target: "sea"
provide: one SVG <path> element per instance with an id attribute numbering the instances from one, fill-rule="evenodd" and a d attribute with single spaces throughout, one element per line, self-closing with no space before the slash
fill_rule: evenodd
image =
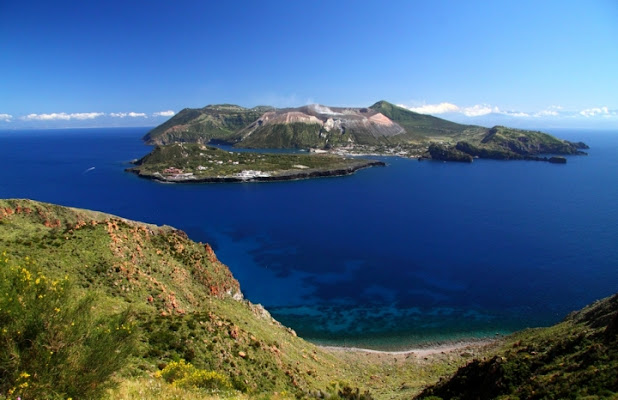
<path id="1" fill-rule="evenodd" d="M 526 328 L 556 324 L 572 311 L 618 291 L 618 129 L 604 131 L 556 129 L 547 131 L 564 139 L 587 142 L 589 156 L 569 156 L 567 165 L 528 161 L 475 160 L 472 164 L 449 163 L 379 156 L 388 166 L 364 169 L 351 176 L 275 183 L 168 184 L 149 181 L 123 171 L 131 162 L 152 150 L 140 140 L 149 128 L 89 129 L 0 131 L 0 198 L 24 198 L 101 211 L 131 219 L 183 229 L 194 241 L 210 243 L 221 261 L 230 267 L 248 301 L 261 304 L 279 321 L 314 343 L 380 349 L 404 349 L 451 341 L 488 338 Z"/>

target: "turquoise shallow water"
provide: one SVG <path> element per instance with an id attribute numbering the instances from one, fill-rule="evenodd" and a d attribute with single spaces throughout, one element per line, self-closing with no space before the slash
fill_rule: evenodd
<path id="1" fill-rule="evenodd" d="M 147 128 L 0 132 L 0 197 L 24 197 L 113 213 L 128 218 L 179 227 L 195 240 L 212 243 L 220 259 L 228 265 L 239 280 L 246 297 L 265 306 L 279 320 L 297 330 L 301 336 L 323 343 L 396 348 L 438 341 L 487 336 L 557 322 L 570 311 L 618 291 L 618 132 L 572 131 L 565 130 L 552 132 L 569 139 L 586 141 L 591 147 L 589 157 L 569 157 L 567 165 L 479 160 L 470 165 L 385 158 L 389 167 L 367 169 L 349 177 L 262 184 L 166 185 L 140 179 L 123 171 L 127 161 L 144 155 L 150 149 L 139 141 Z"/>

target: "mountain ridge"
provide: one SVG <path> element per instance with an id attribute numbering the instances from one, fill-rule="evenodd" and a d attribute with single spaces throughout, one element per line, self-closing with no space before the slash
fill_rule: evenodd
<path id="1" fill-rule="evenodd" d="M 167 144 L 176 141 L 198 141 L 204 144 L 211 140 L 227 142 L 242 147 L 324 147 L 345 146 L 351 144 L 367 145 L 422 142 L 426 140 L 425 136 L 452 135 L 484 128 L 459 124 L 435 117 L 416 113 L 381 100 L 369 107 L 331 107 L 318 104 L 313 104 L 292 108 L 277 108 L 265 106 L 259 106 L 250 109 L 229 104 L 209 105 L 200 109 L 184 109 L 165 123 L 151 130 L 143 139 L 149 144 Z M 293 136 L 289 141 L 282 140 L 281 128 L 276 125 L 302 124 L 291 128 L 286 134 Z M 261 140 L 256 140 L 254 136 L 261 136 Z"/>

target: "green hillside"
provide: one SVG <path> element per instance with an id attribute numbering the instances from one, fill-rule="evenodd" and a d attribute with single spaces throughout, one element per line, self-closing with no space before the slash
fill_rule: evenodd
<path id="1" fill-rule="evenodd" d="M 149 144 L 167 144 L 177 142 L 191 142 L 208 143 L 211 139 L 220 140 L 229 140 L 238 131 L 256 120 L 265 112 L 271 109 L 270 107 L 259 106 L 251 109 L 247 109 L 236 105 L 223 104 L 221 105 L 209 105 L 200 109 L 185 108 L 167 121 L 152 130 L 144 137 L 144 141 Z"/>
<path id="2" fill-rule="evenodd" d="M 527 330 L 510 336 L 493 357 L 475 360 L 460 369 L 452 377 L 425 390 L 418 399 L 520 399 L 618 399 L 618 295 L 614 295 L 567 317 L 564 322 L 549 328 Z"/>
<path id="3" fill-rule="evenodd" d="M 488 130 L 485 134 L 477 135 L 466 140 L 457 142 L 455 148 L 460 151 L 470 155 L 481 158 L 504 159 L 524 159 L 530 156 L 534 156 L 544 154 L 557 154 L 566 155 L 581 154 L 580 149 L 586 149 L 589 147 L 582 143 L 574 143 L 564 140 L 559 139 L 551 135 L 542 132 L 516 129 L 500 126 L 496 126 Z"/>

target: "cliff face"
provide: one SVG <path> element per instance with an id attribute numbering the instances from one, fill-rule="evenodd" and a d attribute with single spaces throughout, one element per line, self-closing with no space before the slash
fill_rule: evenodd
<path id="1" fill-rule="evenodd" d="M 49 267 L 54 275 L 70 274 L 75 276 L 83 286 L 104 287 L 106 292 L 115 297 L 142 302 L 158 312 L 169 314 L 182 314 L 199 309 L 200 305 L 210 297 L 242 297 L 238 283 L 228 268 L 217 260 L 209 246 L 190 241 L 185 233 L 170 227 L 160 227 L 136 222 L 105 214 L 24 200 L 0 200 L 0 220 L 3 230 L 0 240 L 4 247 L 9 247 L 13 256 L 34 258 L 45 260 L 52 257 Z"/>

